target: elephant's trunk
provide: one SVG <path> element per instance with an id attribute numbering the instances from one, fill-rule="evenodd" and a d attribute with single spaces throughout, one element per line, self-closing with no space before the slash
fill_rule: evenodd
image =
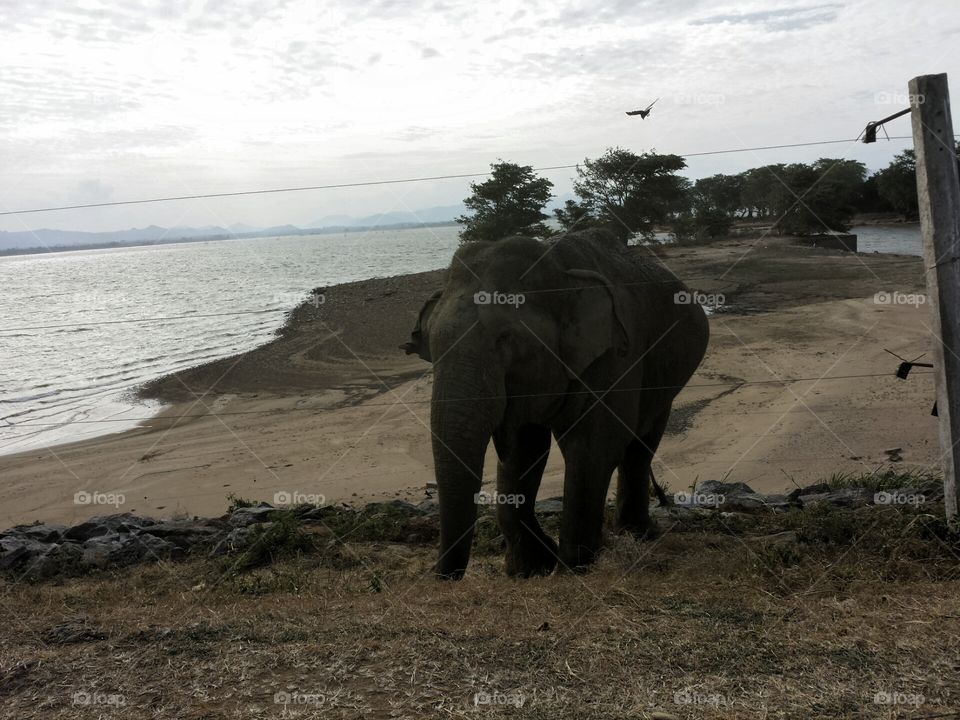
<path id="1" fill-rule="evenodd" d="M 432 447 L 439 495 L 440 519 L 440 553 L 436 571 L 440 578 L 460 580 L 468 564 L 477 514 L 477 495 L 481 487 L 484 456 L 494 428 L 503 412 L 504 400 L 497 391 L 499 383 L 479 361 L 448 360 L 436 367 L 431 408 Z"/>

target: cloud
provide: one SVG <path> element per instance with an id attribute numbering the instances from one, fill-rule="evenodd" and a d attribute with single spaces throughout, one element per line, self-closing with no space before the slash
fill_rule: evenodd
<path id="1" fill-rule="evenodd" d="M 762 25 L 772 30 L 791 30 L 804 29 L 836 20 L 838 10 L 844 7 L 838 4 L 824 4 L 813 6 L 789 8 L 742 13 L 738 12 L 713 15 L 705 18 L 691 20 L 690 25 L 742 24 L 753 25 Z"/>
<path id="2" fill-rule="evenodd" d="M 319 175 L 348 181 L 416 174 L 437 175 L 485 166 L 498 157 L 535 166 L 563 164 L 597 156 L 608 145 L 673 152 L 692 152 L 853 135 L 877 114 L 873 98 L 880 91 L 904 87 L 912 71 L 960 73 L 960 54 L 955 43 L 960 19 L 945 0 L 919 11 L 895 0 L 747 0 L 525 0 L 523 6 L 428 0 L 309 1 L 305 0 L 127 0 L 74 7 L 59 0 L 0 1 L 0 181 L 6 206 L 48 205 L 49 198 L 81 198 L 114 188 L 119 195 L 177 194 L 185 184 L 193 190 L 315 184 Z M 697 159 L 697 172 L 733 171 L 765 162 L 805 160 L 797 154 L 735 155 Z M 268 226 L 289 220 L 282 214 L 305 198 L 254 204 L 243 222 Z M 163 225 L 163 208 L 136 207 L 77 215 L 75 219 L 146 218 Z M 631 122 L 622 111 L 663 96 L 648 122 Z M 355 192 L 342 198 L 363 215 L 377 211 L 371 195 Z M 803 31 L 803 42 L 783 42 L 786 31 Z M 902 37 L 925 37 L 925 43 L 903 45 Z M 895 152 L 877 145 L 861 152 Z"/>

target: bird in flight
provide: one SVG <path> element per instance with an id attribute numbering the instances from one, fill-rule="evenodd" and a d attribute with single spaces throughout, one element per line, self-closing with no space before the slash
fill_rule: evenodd
<path id="1" fill-rule="evenodd" d="M 640 110 L 627 111 L 626 115 L 630 116 L 634 116 L 639 115 L 641 119 L 645 119 L 650 113 L 653 106 L 660 98 L 658 97 L 648 106 L 644 109 Z"/>

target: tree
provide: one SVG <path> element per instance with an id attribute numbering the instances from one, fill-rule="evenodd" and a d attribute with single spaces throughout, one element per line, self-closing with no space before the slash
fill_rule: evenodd
<path id="1" fill-rule="evenodd" d="M 687 192 L 691 182 L 675 173 L 687 166 L 681 156 L 646 153 L 639 155 L 620 147 L 608 149 L 604 155 L 595 160 L 585 159 L 583 165 L 577 167 L 578 180 L 574 184 L 574 189 L 592 222 L 610 230 L 626 245 L 635 232 L 646 238 L 652 237 L 655 223 L 663 223 L 683 210 L 688 201 Z"/>
<path id="2" fill-rule="evenodd" d="M 749 218 L 769 218 L 773 212 L 773 203 L 776 199 L 777 188 L 781 187 L 777 179 L 778 174 L 783 174 L 784 164 L 775 164 L 750 169 L 740 174 L 741 180 L 741 205 Z"/>
<path id="3" fill-rule="evenodd" d="M 548 216 L 542 211 L 552 196 L 552 184 L 549 180 L 535 176 L 532 167 L 500 161 L 491 165 L 491 178 L 481 183 L 471 183 L 472 195 L 464 200 L 466 207 L 474 214 L 461 216 L 455 219 L 464 226 L 460 233 L 461 242 L 484 240 L 496 241 L 512 235 L 539 236 L 550 235 L 550 230 L 543 222 Z"/>
<path id="4" fill-rule="evenodd" d="M 563 208 L 554 208 L 554 215 L 564 231 L 569 231 L 575 229 L 582 229 L 594 225 L 588 209 L 574 200 L 567 199 Z"/>
<path id="5" fill-rule="evenodd" d="M 846 159 L 821 158 L 813 164 L 813 168 L 820 179 L 811 191 L 817 205 L 828 207 L 832 222 L 844 226 L 838 229 L 846 230 L 849 221 L 856 212 L 863 199 L 865 190 L 866 168 L 864 164 L 858 161 Z"/>
<path id="6" fill-rule="evenodd" d="M 710 177 L 698 179 L 693 186 L 694 205 L 717 210 L 732 218 L 742 207 L 741 196 L 744 183 L 743 174 L 733 175 L 716 174 Z"/>
<path id="7" fill-rule="evenodd" d="M 900 213 L 909 219 L 915 219 L 919 216 L 916 176 L 916 159 L 914 150 L 908 149 L 896 155 L 888 167 L 876 173 L 877 191 L 882 199 L 886 201 L 894 211 Z"/>
<path id="8" fill-rule="evenodd" d="M 800 163 L 770 165 L 746 171 L 742 201 L 747 209 L 756 209 L 758 217 L 771 217 L 778 233 L 805 235 L 827 231 L 846 231 L 862 195 L 866 170 L 862 163 L 850 160 L 822 158 L 812 164 Z"/>
<path id="9" fill-rule="evenodd" d="M 735 215 L 741 206 L 741 194 L 744 180 L 741 175 L 733 176 L 719 174 L 697 180 L 691 191 L 691 203 L 693 211 L 693 227 L 696 237 L 702 239 L 706 237 L 711 239 L 725 236 L 729 233 Z"/>

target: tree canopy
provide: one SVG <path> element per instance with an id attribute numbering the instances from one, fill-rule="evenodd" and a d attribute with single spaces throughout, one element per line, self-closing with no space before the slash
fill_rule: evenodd
<path id="1" fill-rule="evenodd" d="M 471 183 L 472 194 L 463 202 L 474 214 L 461 216 L 456 219 L 463 225 L 460 235 L 461 242 L 484 240 L 496 241 L 512 235 L 545 236 L 552 233 L 543 221 L 549 218 L 543 211 L 552 194 L 552 183 L 547 179 L 538 177 L 531 166 L 523 166 L 501 160 L 491 165 L 491 177 L 480 183 Z"/>
<path id="2" fill-rule="evenodd" d="M 562 231 L 598 227 L 609 229 L 625 244 L 634 236 L 651 239 L 656 228 L 670 227 L 676 239 L 713 238 L 728 236 L 736 219 L 762 220 L 780 234 L 813 234 L 847 230 L 856 213 L 896 212 L 912 220 L 918 216 L 916 160 L 913 150 L 904 150 L 885 168 L 869 176 L 862 162 L 840 158 L 821 158 L 812 163 L 769 164 L 734 174 L 717 174 L 691 182 L 677 173 L 687 167 L 683 157 L 647 152 L 640 154 L 615 146 L 596 159 L 587 158 L 577 168 L 573 188 L 576 196 L 552 211 Z M 501 161 L 493 165 L 490 180 L 471 186 L 473 194 L 464 202 L 475 214 L 457 219 L 464 225 L 461 240 L 498 239 L 513 234 L 544 236 L 551 234 L 543 211 L 551 196 L 552 183 L 535 175 L 532 168 Z"/>
<path id="3" fill-rule="evenodd" d="M 590 224 L 607 228 L 626 244 L 634 233 L 646 237 L 652 237 L 655 224 L 664 222 L 688 204 L 687 192 L 691 182 L 676 173 L 686 167 L 685 159 L 676 155 L 664 155 L 651 152 L 638 155 L 628 150 L 618 147 L 608 149 L 603 156 L 594 160 L 586 159 L 577 168 L 578 179 L 574 183 L 574 190 Z"/>

